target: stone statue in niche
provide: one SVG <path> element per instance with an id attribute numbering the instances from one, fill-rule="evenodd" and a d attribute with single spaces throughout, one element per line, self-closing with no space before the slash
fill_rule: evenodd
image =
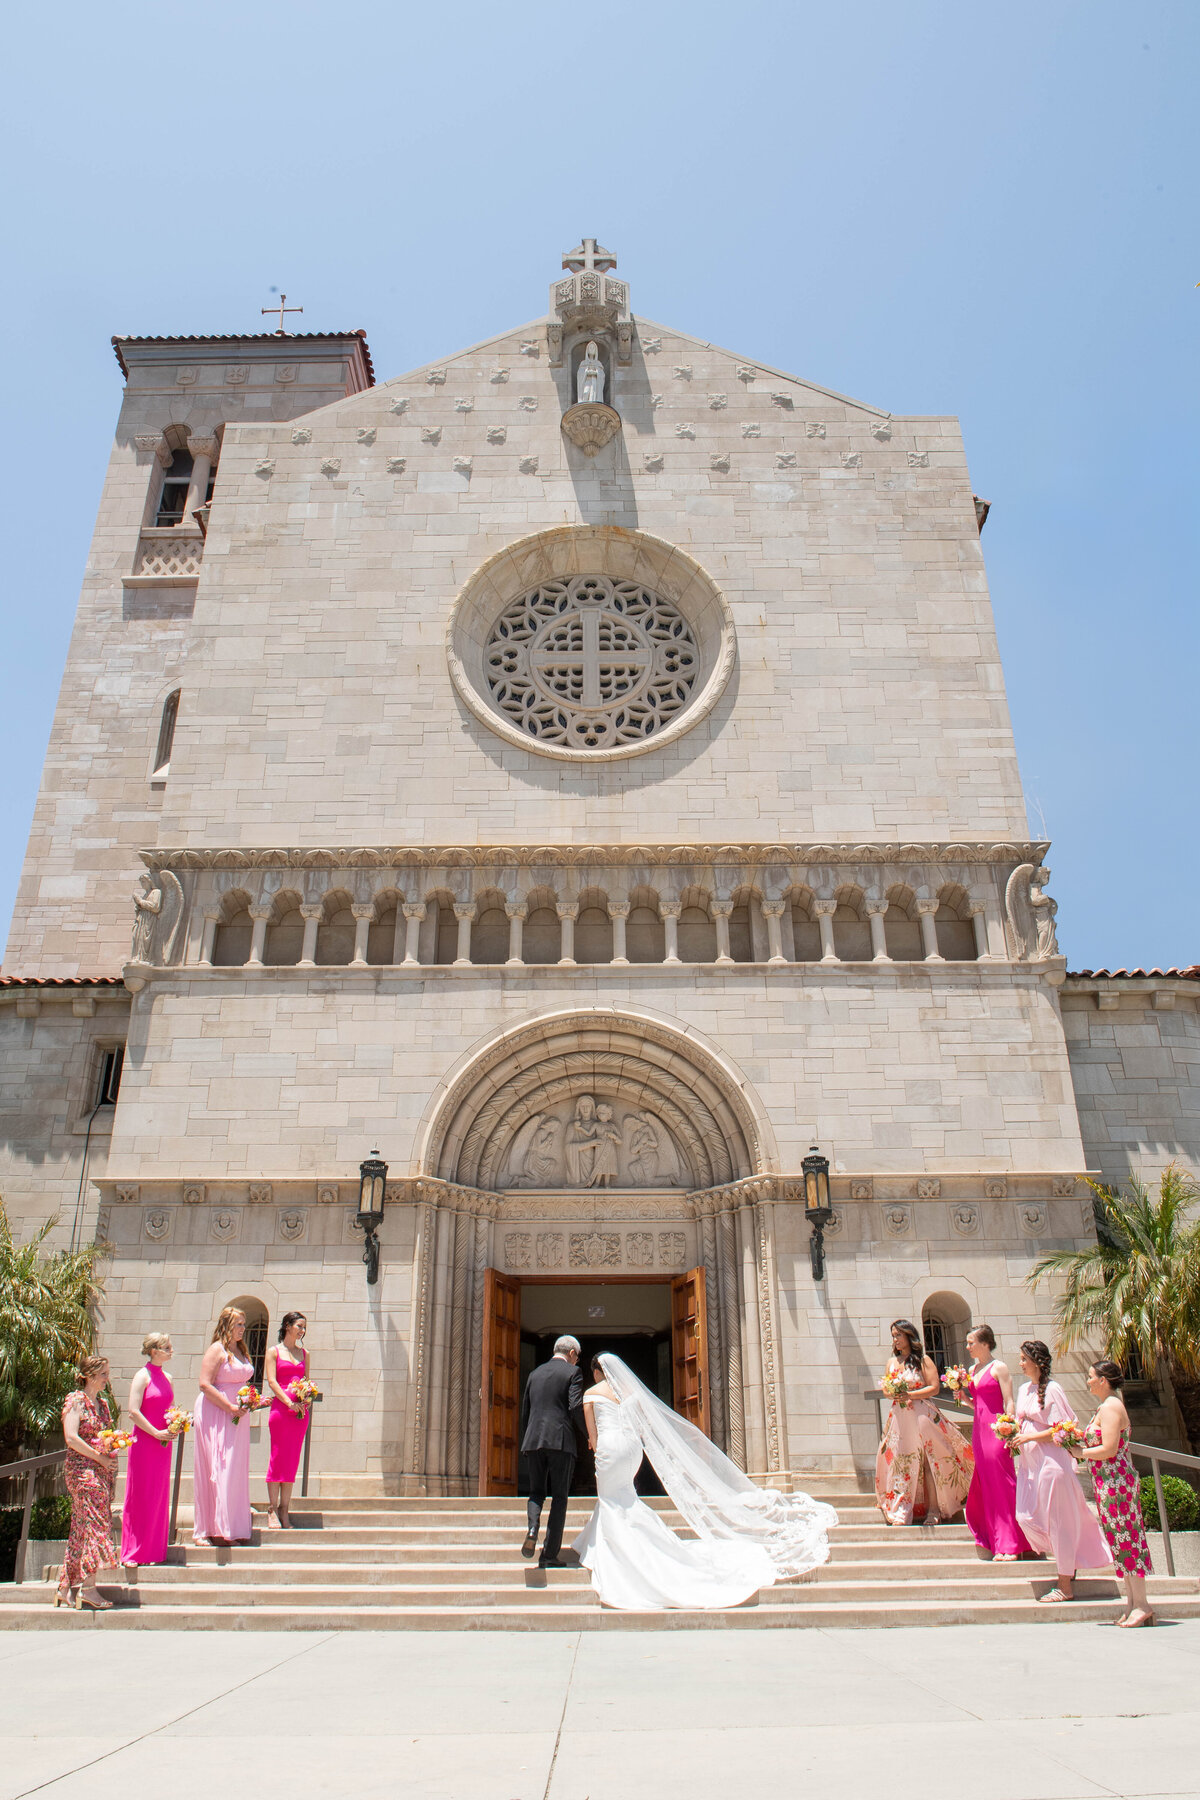
<path id="1" fill-rule="evenodd" d="M 1051 876 L 1048 869 L 1023 862 L 1010 876 L 1005 891 L 1006 935 L 1010 954 L 1015 960 L 1044 959 L 1059 954 L 1055 924 L 1057 905 L 1044 889 Z"/>
<path id="2" fill-rule="evenodd" d="M 595 1187 L 610 1187 L 619 1175 L 618 1150 L 622 1142 L 622 1132 L 614 1122 L 614 1114 L 612 1106 L 606 1103 L 599 1103 L 596 1108 L 596 1121 L 594 1130 L 595 1150 L 588 1185 Z"/>
<path id="3" fill-rule="evenodd" d="M 136 915 L 131 948 L 131 961 L 149 964 L 154 961 L 156 946 L 163 963 L 167 962 L 173 948 L 176 932 L 183 908 L 183 893 L 179 881 L 172 872 L 163 870 L 157 875 L 147 874 L 141 878 L 141 891 L 133 896 Z"/>
<path id="4" fill-rule="evenodd" d="M 565 1154 L 569 1184 L 578 1187 L 591 1185 L 597 1149 L 597 1130 L 596 1107 L 593 1096 L 585 1094 L 579 1097 L 574 1116 L 567 1129 L 565 1140 Z"/>
<path id="5" fill-rule="evenodd" d="M 547 1113 L 538 1120 L 523 1160 L 520 1184 L 536 1187 L 549 1187 L 557 1184 L 562 1179 L 562 1157 L 559 1142 L 560 1122 Z"/>
<path id="6" fill-rule="evenodd" d="M 577 399 L 579 404 L 602 404 L 604 400 L 605 374 L 599 355 L 597 342 L 593 340 L 587 343 L 584 357 L 579 367 L 577 381 Z"/>

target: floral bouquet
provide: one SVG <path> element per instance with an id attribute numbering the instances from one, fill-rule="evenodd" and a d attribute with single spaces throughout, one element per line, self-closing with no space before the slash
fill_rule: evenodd
<path id="1" fill-rule="evenodd" d="M 882 1392 L 901 1408 L 907 1407 L 911 1402 L 910 1390 L 912 1385 L 910 1377 L 902 1369 L 894 1372 L 889 1371 L 884 1374 L 881 1382 Z"/>
<path id="2" fill-rule="evenodd" d="M 112 1428 L 100 1430 L 98 1439 L 100 1448 L 107 1454 L 114 1455 L 122 1451 L 127 1451 L 134 1441 L 132 1433 L 126 1430 Z"/>
<path id="3" fill-rule="evenodd" d="M 314 1402 L 322 1399 L 321 1392 L 314 1382 L 306 1377 L 298 1377 L 289 1384 L 287 1391 L 292 1400 L 307 1408 Z"/>
<path id="4" fill-rule="evenodd" d="M 165 1429 L 172 1438 L 184 1436 L 192 1427 L 194 1421 L 191 1413 L 176 1406 L 167 1409 L 164 1420 Z"/>
<path id="5" fill-rule="evenodd" d="M 1052 1439 L 1055 1444 L 1071 1452 L 1084 1446 L 1086 1439 L 1086 1432 L 1076 1419 L 1070 1418 L 1052 1423 L 1051 1428 Z"/>
<path id="6" fill-rule="evenodd" d="M 260 1408 L 265 1404 L 258 1389 L 252 1384 L 245 1384 L 238 1389 L 236 1398 L 239 1408 L 244 1412 L 251 1412 Z"/>
<path id="7" fill-rule="evenodd" d="M 1014 1456 L 1020 1454 L 1020 1446 L 1018 1442 L 1022 1427 L 1013 1414 L 1005 1412 L 998 1415 L 992 1423 L 991 1428 L 996 1437 L 1003 1443 Z"/>
<path id="8" fill-rule="evenodd" d="M 942 1379 L 946 1387 L 953 1392 L 961 1395 L 971 1393 L 973 1377 L 964 1365 L 953 1365 L 945 1369 Z"/>

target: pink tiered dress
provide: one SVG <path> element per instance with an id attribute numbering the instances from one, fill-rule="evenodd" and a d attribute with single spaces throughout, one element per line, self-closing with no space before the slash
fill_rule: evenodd
<path id="1" fill-rule="evenodd" d="M 1029 1555 L 1031 1548 L 1016 1520 L 1016 1460 L 991 1430 L 993 1422 L 1004 1410 L 1003 1391 L 990 1363 L 971 1380 L 974 1409 L 972 1443 L 975 1459 L 974 1475 L 965 1505 L 965 1517 L 978 1545 L 995 1556 Z"/>
<path id="2" fill-rule="evenodd" d="M 1049 1441 L 1023 1447 L 1018 1458 L 1016 1516 L 1033 1549 L 1053 1558 L 1058 1572 L 1067 1578 L 1079 1570 L 1111 1569 L 1113 1560 L 1100 1527 L 1088 1507 L 1076 1474 L 1076 1463 L 1067 1450 Z M 1016 1417 L 1024 1431 L 1042 1431 L 1073 1416 L 1063 1389 L 1055 1381 L 1049 1381 L 1040 1405 L 1036 1383 L 1028 1382 L 1021 1387 L 1016 1407 Z"/>
<path id="3" fill-rule="evenodd" d="M 305 1435 L 308 1428 L 311 1408 L 305 1407 L 299 1417 L 274 1396 L 269 1414 L 270 1456 L 266 1477 L 267 1482 L 295 1483 Z M 307 1371 L 307 1354 L 299 1363 L 286 1358 L 281 1350 L 276 1360 L 276 1379 L 280 1387 L 287 1391 L 291 1382 L 304 1376 Z"/>
<path id="4" fill-rule="evenodd" d="M 195 1405 L 193 1442 L 194 1532 L 197 1537 L 216 1538 L 232 1542 L 249 1540 L 253 1531 L 249 1488 L 250 1414 L 236 1419 L 201 1392 Z M 238 1389 L 254 1380 L 254 1365 L 238 1358 L 227 1358 L 217 1371 L 214 1384 L 229 1401 L 235 1403 Z"/>
<path id="5" fill-rule="evenodd" d="M 167 1554 L 172 1444 L 159 1442 L 137 1428 L 128 1456 L 122 1516 L 121 1560 L 127 1566 L 164 1563 Z M 153 1427 L 164 1430 L 167 1410 L 174 1402 L 173 1384 L 164 1370 L 152 1363 L 148 1368 L 148 1380 L 139 1410 Z"/>

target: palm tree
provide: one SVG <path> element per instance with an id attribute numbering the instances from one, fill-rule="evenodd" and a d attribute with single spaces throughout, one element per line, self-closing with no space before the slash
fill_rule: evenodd
<path id="1" fill-rule="evenodd" d="M 94 1330 L 91 1308 L 101 1292 L 95 1277 L 96 1245 L 76 1251 L 42 1252 L 45 1241 L 57 1221 L 51 1217 L 27 1243 L 16 1244 L 4 1205 L 0 1199 L 0 1463 L 18 1458 L 24 1446 L 39 1444 L 57 1428 L 63 1401 L 75 1383 L 74 1365 L 93 1348 Z"/>
<path id="2" fill-rule="evenodd" d="M 1053 1276 L 1064 1283 L 1054 1308 L 1059 1350 L 1069 1350 L 1086 1339 L 1101 1342 L 1104 1354 L 1119 1362 L 1135 1352 L 1145 1370 L 1163 1369 L 1171 1387 L 1193 1452 L 1200 1452 L 1200 1222 L 1193 1211 L 1200 1198 L 1200 1184 L 1172 1163 L 1163 1170 L 1155 1195 L 1136 1177 L 1128 1181 L 1124 1192 L 1092 1182 L 1098 1243 L 1080 1252 L 1057 1252 L 1041 1260 L 1028 1276 L 1031 1287 Z"/>

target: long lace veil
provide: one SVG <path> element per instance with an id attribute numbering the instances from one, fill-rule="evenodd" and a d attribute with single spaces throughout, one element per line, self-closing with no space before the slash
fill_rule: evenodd
<path id="1" fill-rule="evenodd" d="M 669 1497 L 700 1539 L 749 1541 L 764 1549 L 778 1577 L 799 1576 L 829 1560 L 827 1530 L 838 1522 L 833 1508 L 802 1493 L 785 1495 L 776 1490 L 759 1488 L 702 1433 L 653 1394 L 617 1355 L 605 1352 L 598 1360 L 621 1406 L 622 1418 L 636 1432 Z"/>

